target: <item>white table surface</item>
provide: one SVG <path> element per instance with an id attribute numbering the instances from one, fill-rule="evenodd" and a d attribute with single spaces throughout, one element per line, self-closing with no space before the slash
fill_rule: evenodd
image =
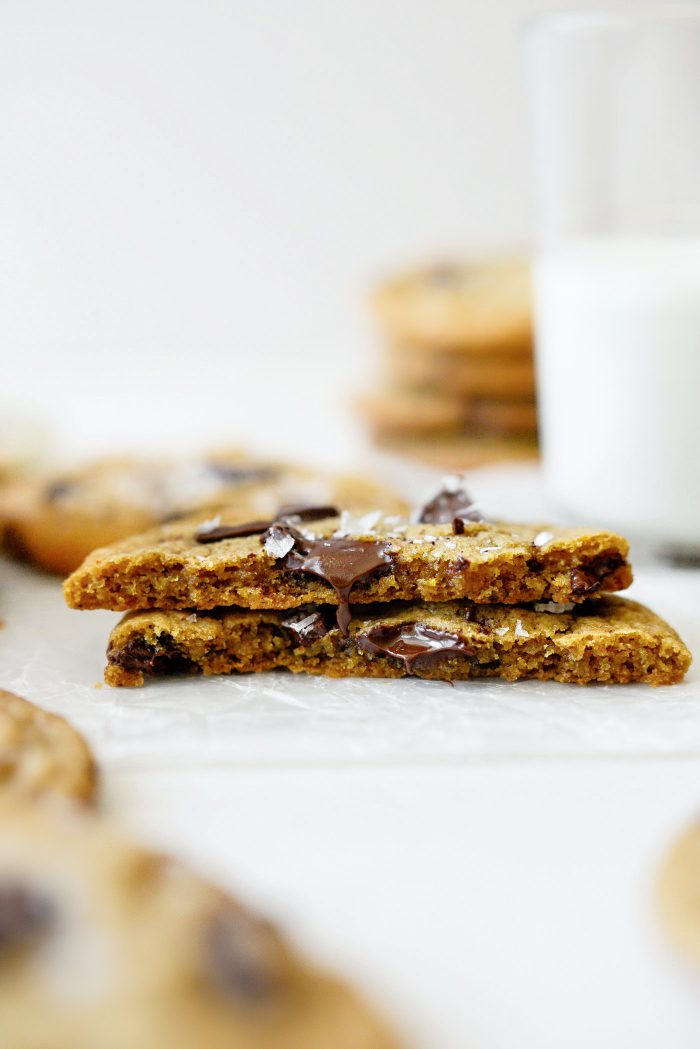
<path id="1" fill-rule="evenodd" d="M 450 686 L 420 682 L 325 682 L 278 674 L 250 678 L 171 681 L 136 690 L 98 690 L 107 631 L 115 618 L 108 613 L 74 613 L 64 608 L 56 581 L 5 561 L 0 566 L 0 684 L 72 717 L 91 740 L 103 771 L 103 805 L 119 823 L 153 844 L 172 850 L 274 915 L 312 952 L 350 975 L 393 1015 L 415 1049 L 618 1047 L 696 1047 L 700 1026 L 700 978 L 666 946 L 653 907 L 653 880 L 666 847 L 700 807 L 700 672 L 694 667 L 683 686 L 658 690 L 476 682 Z M 700 656 L 700 572 L 647 563 L 640 565 L 632 594 L 668 617 Z M 542 507 L 537 479 L 530 471 L 493 471 L 474 478 L 475 489 L 489 509 L 534 517 Z"/>

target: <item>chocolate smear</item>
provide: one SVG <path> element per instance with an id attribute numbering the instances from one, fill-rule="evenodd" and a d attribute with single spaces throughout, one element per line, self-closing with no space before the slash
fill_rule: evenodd
<path id="1" fill-rule="evenodd" d="M 268 520 L 257 520 L 240 524 L 202 525 L 195 534 L 196 541 L 202 544 L 218 542 L 225 539 L 246 537 L 264 533 L 272 523 Z"/>
<path id="2" fill-rule="evenodd" d="M 421 667 L 433 666 L 446 659 L 457 656 L 470 656 L 473 651 L 460 636 L 419 623 L 408 623 L 393 625 L 380 625 L 373 628 L 366 634 L 356 636 L 355 640 L 359 648 L 373 655 L 384 655 L 392 657 L 402 662 L 408 674 L 413 674 Z"/>
<path id="3" fill-rule="evenodd" d="M 419 523 L 429 523 L 433 524 L 452 523 L 454 534 L 463 534 L 465 521 L 479 522 L 484 519 L 477 509 L 472 498 L 460 483 L 445 485 L 438 494 L 423 507 L 418 518 Z"/>
<path id="4" fill-rule="evenodd" d="M 0 884 L 0 951 L 21 943 L 47 930 L 53 922 L 53 909 L 48 900 L 24 885 L 12 882 Z"/>
<path id="5" fill-rule="evenodd" d="M 232 909 L 216 915 L 205 930 L 205 948 L 207 962 L 213 981 L 224 994 L 250 1004 L 255 1004 L 270 998 L 279 988 L 282 976 L 277 938 L 272 926 L 262 920 Z"/>
<path id="6" fill-rule="evenodd" d="M 281 564 L 282 570 L 307 573 L 318 577 L 331 585 L 335 591 L 338 599 L 337 622 L 342 634 L 347 637 L 351 614 L 349 603 L 350 593 L 355 583 L 372 577 L 379 571 L 392 564 L 391 543 L 386 541 L 375 541 L 336 537 L 313 540 L 300 536 Z"/>
<path id="7" fill-rule="evenodd" d="M 277 518 L 292 519 L 298 522 L 310 522 L 338 516 L 339 512 L 336 507 L 329 505 L 286 504 L 280 507 L 277 514 Z"/>
<path id="8" fill-rule="evenodd" d="M 306 608 L 298 609 L 281 621 L 281 626 L 291 634 L 298 643 L 303 646 L 309 645 L 325 636 L 330 628 L 327 624 L 321 611 Z"/>

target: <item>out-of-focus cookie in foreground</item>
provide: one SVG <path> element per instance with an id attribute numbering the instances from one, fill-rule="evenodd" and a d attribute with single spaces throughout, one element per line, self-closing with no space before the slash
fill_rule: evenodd
<path id="1" fill-rule="evenodd" d="M 488 677 L 513 681 L 525 679 L 548 680 L 585 685 L 642 683 L 654 686 L 674 684 L 681 681 L 691 662 L 690 653 L 672 627 L 638 603 L 605 596 L 578 608 L 546 602 L 535 607 L 480 605 L 457 601 L 438 604 L 415 602 L 359 607 L 344 638 L 328 606 L 308 607 L 289 612 L 224 609 L 217 613 L 145 612 L 129 614 L 111 633 L 105 679 L 111 685 L 142 685 L 145 679 L 175 672 L 229 673 L 254 672 L 279 668 L 334 677 L 395 678 L 409 676 L 452 681 Z"/>
<path id="2" fill-rule="evenodd" d="M 47 795 L 57 795 L 83 802 L 92 802 L 96 789 L 96 767 L 88 745 L 78 731 L 63 718 L 47 711 L 8 691 L 0 690 L 0 797 L 4 798 L 10 795 L 31 798 Z"/>
<path id="3" fill-rule="evenodd" d="M 397 1043 L 375 1014 L 350 988 L 304 961 L 272 925 L 170 859 L 131 844 L 95 816 L 57 802 L 31 806 L 0 804 L 0 1040 L 7 1049 L 288 1049 L 396 1049 Z"/>

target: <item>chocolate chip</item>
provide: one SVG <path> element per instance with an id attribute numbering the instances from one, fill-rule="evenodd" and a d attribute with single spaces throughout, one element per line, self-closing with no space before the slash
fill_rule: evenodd
<path id="1" fill-rule="evenodd" d="M 52 905 L 47 899 L 23 885 L 13 882 L 0 884 L 0 952 L 47 930 L 52 923 L 54 914 Z"/>
<path id="2" fill-rule="evenodd" d="M 602 555 L 594 559 L 587 566 L 578 566 L 571 571 L 570 577 L 572 593 L 578 596 L 594 594 L 603 585 L 605 578 L 624 564 L 624 558 L 618 554 L 612 555 Z"/>
<path id="3" fill-rule="evenodd" d="M 336 507 L 328 505 L 319 505 L 285 504 L 278 510 L 277 517 L 287 519 L 292 518 L 300 522 L 309 522 L 338 516 L 339 511 Z"/>
<path id="4" fill-rule="evenodd" d="M 411 622 L 397 625 L 380 625 L 373 628 L 366 634 L 356 636 L 355 641 L 359 648 L 371 654 L 386 655 L 402 662 L 408 674 L 414 674 L 418 668 L 435 665 L 449 658 L 469 656 L 473 654 L 473 649 L 458 635 L 421 624 Z"/>
<path id="5" fill-rule="evenodd" d="M 140 637 L 133 637 L 121 647 L 108 649 L 107 656 L 109 664 L 119 667 L 129 673 L 142 673 L 148 675 L 162 673 L 176 673 L 190 668 L 192 663 L 181 653 L 170 634 L 160 634 L 155 645 Z"/>
<path id="6" fill-rule="evenodd" d="M 450 488 L 445 487 L 431 500 L 423 507 L 418 518 L 419 523 L 452 523 L 454 534 L 462 534 L 464 530 L 464 523 L 468 521 L 475 522 L 482 521 L 483 518 L 476 508 L 472 499 L 465 489 L 461 485 Z"/>
<path id="7" fill-rule="evenodd" d="M 207 472 L 214 475 L 219 480 L 228 485 L 236 486 L 248 483 L 260 483 L 274 480 L 279 475 L 279 470 L 273 467 L 230 465 L 214 461 L 206 463 Z"/>
<path id="8" fill-rule="evenodd" d="M 285 557 L 281 566 L 283 570 L 306 573 L 319 577 L 332 586 L 338 597 L 337 622 L 342 634 L 347 636 L 351 615 L 349 604 L 350 593 L 355 583 L 373 577 L 381 570 L 392 564 L 391 543 L 384 541 L 374 541 L 335 537 L 309 541 L 302 536 Z"/>
<path id="9" fill-rule="evenodd" d="M 205 930 L 205 949 L 208 966 L 213 982 L 226 995 L 249 1004 L 255 1004 L 270 998 L 277 992 L 281 983 L 281 968 L 279 962 L 279 947 L 274 930 L 268 923 L 232 909 L 216 915 Z"/>
<path id="10" fill-rule="evenodd" d="M 427 279 L 430 284 L 436 286 L 449 286 L 461 281 L 464 274 L 464 269 L 456 264 L 450 263 L 443 263 L 433 267 L 427 274 Z"/>
<path id="11" fill-rule="evenodd" d="M 329 632 L 330 628 L 327 624 L 321 611 L 307 608 L 299 609 L 281 621 L 281 625 L 285 630 L 289 631 L 298 643 L 302 645 L 308 645 L 323 637 Z"/>
<path id="12" fill-rule="evenodd" d="M 257 520 L 234 525 L 202 525 L 195 535 L 196 542 L 203 544 L 217 542 L 225 539 L 246 537 L 263 533 L 270 525 L 270 521 Z"/>

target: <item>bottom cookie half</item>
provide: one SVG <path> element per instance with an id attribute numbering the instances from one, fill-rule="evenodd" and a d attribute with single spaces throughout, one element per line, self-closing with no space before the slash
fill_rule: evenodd
<path id="1" fill-rule="evenodd" d="M 461 601 L 433 604 L 418 602 L 365 606 L 351 623 L 348 637 L 340 635 L 332 606 L 308 606 L 285 612 L 226 609 L 203 613 L 147 611 L 128 614 L 115 628 L 109 641 L 106 681 L 115 686 L 140 686 L 146 678 L 177 672 L 200 672 L 206 674 L 248 673 L 280 668 L 332 677 L 398 678 L 410 675 L 439 680 L 497 677 L 512 681 L 528 678 L 585 684 L 644 682 L 654 686 L 680 682 L 691 663 L 690 653 L 673 629 L 644 606 L 621 598 L 605 597 L 574 608 L 546 602 L 533 607 L 471 604 Z"/>

